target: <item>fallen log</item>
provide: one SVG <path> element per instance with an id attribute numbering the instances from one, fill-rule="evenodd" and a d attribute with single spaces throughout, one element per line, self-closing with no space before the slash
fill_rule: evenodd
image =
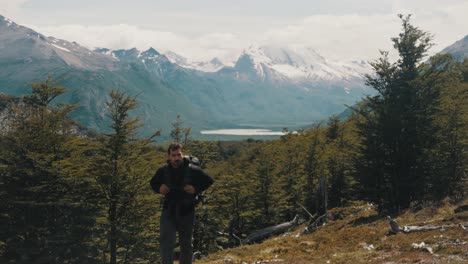
<path id="1" fill-rule="evenodd" d="M 389 217 L 388 216 L 390 228 L 389 233 L 394 234 L 401 232 L 404 233 L 408 233 L 421 231 L 442 230 L 449 229 L 447 228 L 459 227 L 465 230 L 466 230 L 468 226 L 460 224 L 456 225 L 455 224 L 449 225 L 439 225 L 441 226 L 435 225 L 411 226 L 406 226 L 400 227 L 396 220 Z"/>
<path id="2" fill-rule="evenodd" d="M 273 235 L 277 235 L 285 232 L 289 230 L 289 229 L 298 225 L 298 216 L 296 215 L 292 221 L 287 222 L 273 226 L 262 229 L 258 231 L 247 236 L 245 239 L 241 239 L 241 244 L 249 244 L 259 242 Z"/>
<path id="3" fill-rule="evenodd" d="M 319 224 L 322 224 L 322 219 L 325 219 L 327 216 L 327 214 L 324 214 L 324 215 L 317 217 L 312 223 L 308 224 L 306 228 L 304 228 L 304 230 L 296 235 L 296 237 L 298 237 L 304 235 L 309 234 L 313 232 L 318 228 Z"/>

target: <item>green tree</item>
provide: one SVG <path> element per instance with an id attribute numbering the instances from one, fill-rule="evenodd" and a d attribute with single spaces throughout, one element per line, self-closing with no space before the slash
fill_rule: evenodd
<path id="1" fill-rule="evenodd" d="M 0 188 L 1 206 L 0 221 L 2 225 L 0 233 L 2 262 L 25 263 L 93 263 L 97 253 L 90 242 L 94 221 L 97 211 L 95 207 L 83 203 L 79 191 L 88 192 L 90 186 L 80 185 L 72 176 L 60 174 L 55 165 L 68 156 L 67 142 L 72 138 L 77 136 L 74 122 L 69 116 L 75 106 L 61 103 L 51 103 L 66 90 L 59 86 L 50 77 L 44 81 L 31 83 L 32 93 L 23 97 L 20 101 L 11 104 L 7 115 L 2 121 L 0 139 L 1 148 L 0 153 Z"/>
<path id="2" fill-rule="evenodd" d="M 328 194 L 330 208 L 331 207 L 343 206 L 345 202 L 354 198 L 356 192 L 355 188 L 356 182 L 356 167 L 357 161 L 360 155 L 359 150 L 359 139 L 354 130 L 355 126 L 352 119 L 345 122 L 340 122 L 336 116 L 331 116 L 328 126 L 325 131 L 327 144 L 326 143 L 323 155 L 326 161 L 329 180 L 329 196 Z"/>
<path id="3" fill-rule="evenodd" d="M 381 209 L 396 211 L 409 206 L 411 201 L 422 197 L 424 189 L 418 188 L 421 178 L 418 156 L 422 155 L 423 149 L 418 132 L 421 128 L 421 117 L 417 112 L 422 110 L 418 96 L 421 89 L 414 82 L 419 73 L 418 66 L 431 46 L 431 36 L 426 32 L 419 29 L 411 24 L 409 15 L 405 17 L 400 15 L 403 29 L 397 38 L 392 38 L 393 45 L 400 57 L 396 63 L 390 63 L 387 52 L 382 52 L 382 57 L 371 64 L 374 69 L 374 75 L 368 75 L 366 83 L 378 91 L 378 95 L 365 97 L 365 104 L 368 110 L 364 110 L 367 123 L 361 126 L 361 134 L 365 138 L 363 151 L 365 164 L 365 172 L 374 174 L 365 177 L 363 184 L 372 189 L 385 192 L 379 195 Z"/>
<path id="4" fill-rule="evenodd" d="M 137 107 L 136 97 L 127 96 L 124 92 L 110 91 L 110 100 L 107 104 L 112 132 L 98 138 L 96 152 L 92 159 L 94 168 L 92 172 L 101 191 L 100 195 L 104 198 L 101 204 L 105 217 L 99 220 L 106 234 L 105 252 L 109 253 L 103 255 L 103 262 L 114 263 L 148 263 L 154 261 L 157 256 L 155 244 L 150 242 L 155 237 L 154 230 L 149 231 L 147 227 L 155 226 L 151 223 L 153 213 L 156 208 L 152 200 L 148 186 L 148 178 L 155 170 L 153 163 L 154 154 L 150 145 L 152 138 L 144 139 L 137 139 L 137 129 L 142 125 L 138 118 L 132 118 L 128 112 Z"/>
<path id="5" fill-rule="evenodd" d="M 430 117 L 432 129 L 424 132 L 430 133 L 427 137 L 429 143 L 426 147 L 426 152 L 424 156 L 427 179 L 430 187 L 429 190 L 432 198 L 439 199 L 449 196 L 460 199 L 466 196 L 466 183 L 467 179 L 465 174 L 468 161 L 467 147 L 468 139 L 466 132 L 468 129 L 468 79 L 466 78 L 468 71 L 468 59 L 461 63 L 454 61 L 451 55 L 441 55 L 432 57 L 424 72 L 419 79 L 421 83 L 427 90 L 426 95 L 431 103 L 430 111 L 427 113 Z"/>
<path id="6" fill-rule="evenodd" d="M 170 133 L 171 138 L 176 142 L 178 142 L 184 145 L 188 145 L 191 141 L 190 135 L 191 133 L 191 127 L 184 127 L 183 124 L 184 123 L 180 116 L 181 115 L 177 115 L 176 119 L 172 124 L 173 128 Z"/>
<path id="7" fill-rule="evenodd" d="M 308 131 L 307 140 L 309 146 L 305 149 L 307 152 L 304 169 L 305 173 L 305 179 L 303 185 L 304 200 L 304 204 L 306 208 L 309 212 L 316 212 L 315 199 L 315 187 L 318 182 L 319 178 L 324 175 L 325 171 L 323 157 L 324 138 L 322 129 L 320 128 L 321 124 L 318 124 Z"/>
<path id="8" fill-rule="evenodd" d="M 273 195 L 273 200 L 275 204 L 274 218 L 275 222 L 291 221 L 297 214 L 303 213 L 303 209 L 297 205 L 302 203 L 301 190 L 302 186 L 299 181 L 304 177 L 304 161 L 306 157 L 306 151 L 303 150 L 304 140 L 303 141 L 302 131 L 296 132 L 289 132 L 285 129 L 286 134 L 279 139 L 275 141 L 275 147 L 277 150 L 275 160 L 276 160 L 273 164 L 274 168 Z"/>

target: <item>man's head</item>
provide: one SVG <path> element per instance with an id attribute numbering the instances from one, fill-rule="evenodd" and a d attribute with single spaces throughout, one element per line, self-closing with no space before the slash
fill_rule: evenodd
<path id="1" fill-rule="evenodd" d="M 174 142 L 170 144 L 168 148 L 168 160 L 170 164 L 173 168 L 177 168 L 181 166 L 183 162 L 183 157 L 182 146 L 180 143 Z"/>

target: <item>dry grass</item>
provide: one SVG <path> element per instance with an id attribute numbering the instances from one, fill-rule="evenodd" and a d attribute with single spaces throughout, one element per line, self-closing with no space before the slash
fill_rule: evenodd
<path id="1" fill-rule="evenodd" d="M 330 210 L 331 216 L 327 225 L 321 226 L 318 230 L 311 234 L 299 237 L 294 236 L 305 227 L 300 227 L 283 236 L 272 238 L 260 244 L 250 245 L 229 249 L 215 253 L 195 262 L 200 264 L 229 263 L 366 263 L 468 263 L 468 231 L 459 227 L 455 227 L 444 230 L 425 231 L 405 234 L 388 235 L 389 226 L 387 218 L 378 216 L 373 205 L 361 204 L 349 207 Z M 429 225 L 468 224 L 468 211 L 455 213 L 454 209 L 467 202 L 452 205 L 449 201 L 445 201 L 437 205 L 430 205 L 418 210 L 409 210 L 396 218 L 400 225 Z M 413 242 L 418 244 L 422 242 L 432 249 L 432 253 L 425 249 L 417 249 L 412 246 Z"/>

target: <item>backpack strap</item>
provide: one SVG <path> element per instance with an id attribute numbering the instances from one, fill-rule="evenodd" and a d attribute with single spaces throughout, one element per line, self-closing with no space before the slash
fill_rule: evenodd
<path id="1" fill-rule="evenodd" d="M 191 171 L 195 165 L 191 162 L 190 161 L 184 173 L 184 184 L 189 184 L 193 186 L 194 186 L 192 175 Z M 194 195 L 194 206 L 196 206 L 201 203 L 203 204 L 204 200 L 203 202 L 204 195 L 203 197 L 203 192 L 196 192 Z"/>
<path id="2" fill-rule="evenodd" d="M 172 187 L 171 185 L 171 181 L 169 169 L 169 165 L 166 165 L 164 168 L 164 170 L 163 183 L 167 185 L 170 189 Z"/>

